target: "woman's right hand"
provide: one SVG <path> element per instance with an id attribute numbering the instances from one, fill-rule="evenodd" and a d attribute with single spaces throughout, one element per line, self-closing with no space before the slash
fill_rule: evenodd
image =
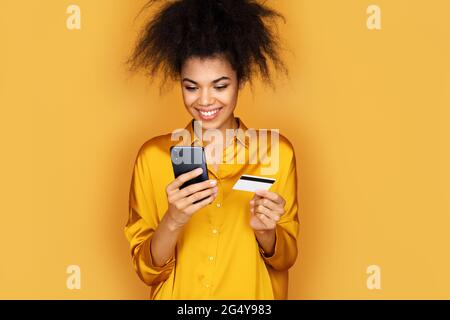
<path id="1" fill-rule="evenodd" d="M 171 229 L 175 230 L 183 227 L 191 218 L 192 214 L 214 201 L 217 195 L 217 180 L 208 180 L 198 183 L 190 185 L 182 189 L 178 188 L 185 182 L 200 175 L 203 171 L 200 167 L 189 172 L 182 174 L 172 181 L 166 188 L 166 192 L 168 203 L 168 209 L 167 213 L 170 219 Z M 205 198 L 206 196 L 207 198 L 199 202 L 194 204 L 195 201 Z"/>

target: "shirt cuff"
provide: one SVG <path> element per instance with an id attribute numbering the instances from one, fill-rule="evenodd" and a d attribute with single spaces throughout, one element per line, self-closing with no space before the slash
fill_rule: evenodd
<path id="1" fill-rule="evenodd" d="M 264 251 L 259 245 L 259 249 L 262 258 L 266 264 L 276 270 L 286 270 L 291 267 L 295 260 L 296 254 L 296 245 L 295 240 L 290 238 L 292 237 L 289 234 L 281 225 L 277 224 L 276 229 L 276 236 L 274 252 L 271 256 L 267 256 Z"/>

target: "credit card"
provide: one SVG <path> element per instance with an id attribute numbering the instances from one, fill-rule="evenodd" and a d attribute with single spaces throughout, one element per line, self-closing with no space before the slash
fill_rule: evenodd
<path id="1" fill-rule="evenodd" d="M 247 191 L 250 192 L 254 192 L 257 190 L 269 190 L 269 189 L 275 181 L 275 179 L 263 177 L 254 176 L 250 175 L 242 175 L 239 179 L 235 184 L 232 189 L 237 190 Z"/>

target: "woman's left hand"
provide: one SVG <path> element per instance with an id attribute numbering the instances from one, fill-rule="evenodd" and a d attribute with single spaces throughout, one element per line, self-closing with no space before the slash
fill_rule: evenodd
<path id="1" fill-rule="evenodd" d="M 254 195 L 250 202 L 250 211 L 251 213 L 250 224 L 253 230 L 258 231 L 266 231 L 275 229 L 277 223 L 285 212 L 284 208 L 286 201 L 277 193 L 265 190 L 257 190 Z"/>

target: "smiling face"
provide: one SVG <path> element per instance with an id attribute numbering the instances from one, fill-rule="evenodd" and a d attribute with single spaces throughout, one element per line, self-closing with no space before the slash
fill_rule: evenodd
<path id="1" fill-rule="evenodd" d="M 181 71 L 181 85 L 183 98 L 186 109 L 196 121 L 202 121 L 202 125 L 203 129 L 218 129 L 223 130 L 234 127 L 234 112 L 237 102 L 239 87 L 236 73 L 232 68 L 228 60 L 221 56 L 207 58 L 191 57 L 184 64 Z"/>

